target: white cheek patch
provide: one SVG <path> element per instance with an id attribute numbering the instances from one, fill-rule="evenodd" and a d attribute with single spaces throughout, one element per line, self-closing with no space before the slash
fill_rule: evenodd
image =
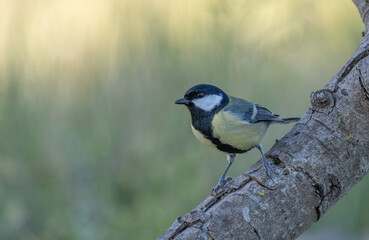
<path id="1" fill-rule="evenodd" d="M 223 100 L 223 96 L 222 95 L 218 95 L 212 94 L 199 99 L 196 99 L 192 101 L 196 107 L 197 107 L 205 111 L 210 111 L 214 109 L 215 107 L 219 106 L 222 100 Z"/>

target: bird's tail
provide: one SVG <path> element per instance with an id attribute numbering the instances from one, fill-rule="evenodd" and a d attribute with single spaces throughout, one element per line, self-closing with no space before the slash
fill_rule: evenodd
<path id="1" fill-rule="evenodd" d="M 276 117 L 278 118 L 274 118 L 272 121 L 272 123 L 277 123 L 286 124 L 299 121 L 301 119 L 299 118 L 290 118 Z"/>

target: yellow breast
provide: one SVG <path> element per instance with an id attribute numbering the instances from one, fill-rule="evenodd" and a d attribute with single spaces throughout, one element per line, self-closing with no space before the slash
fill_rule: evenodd
<path id="1" fill-rule="evenodd" d="M 202 133 L 197 130 L 191 125 L 192 131 L 195 137 L 202 143 L 207 146 L 211 147 L 216 148 L 216 147 L 211 141 L 204 137 Z"/>
<path id="2" fill-rule="evenodd" d="M 221 111 L 215 114 L 212 122 L 213 128 L 213 136 L 219 139 L 223 144 L 227 144 L 232 146 L 240 150 L 247 150 L 259 144 L 261 140 L 265 134 L 268 127 L 268 124 L 264 122 L 253 123 L 251 124 L 246 122 L 242 120 L 238 117 L 226 111 Z"/>

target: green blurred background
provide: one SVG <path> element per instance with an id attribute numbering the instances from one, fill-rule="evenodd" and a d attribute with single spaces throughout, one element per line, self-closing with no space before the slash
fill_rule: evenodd
<path id="1" fill-rule="evenodd" d="M 310 92 L 322 88 L 351 56 L 361 40 L 361 32 L 364 28 L 356 8 L 350 0 L 301 1 L 285 0 L 232 0 L 228 1 L 216 0 L 44 0 L 24 1 L 2 0 L 0 6 L 0 239 L 154 239 L 162 234 L 178 216 L 190 211 L 209 194 L 226 165 L 225 155 L 201 145 L 191 136 L 189 111 L 173 103 L 190 87 L 199 83 L 210 83 L 218 86 L 230 94 L 259 103 L 284 116 L 300 116 L 308 109 Z M 332 229 L 359 237 L 369 231 L 368 187 L 369 179 L 367 177 L 301 238 Z M 236 177 L 261 157 L 256 150 L 238 157 L 229 174 Z M 272 126 L 262 142 L 266 151 L 290 129 L 290 126 Z"/>

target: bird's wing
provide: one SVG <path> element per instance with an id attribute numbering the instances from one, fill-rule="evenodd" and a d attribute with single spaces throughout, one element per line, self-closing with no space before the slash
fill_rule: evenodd
<path id="1" fill-rule="evenodd" d="M 257 112 L 254 120 L 257 122 L 262 121 L 278 121 L 279 119 L 279 115 L 275 114 L 274 115 L 271 111 L 264 107 L 257 104 L 256 105 L 255 103 Z"/>
<path id="2" fill-rule="evenodd" d="M 228 105 L 225 107 L 224 112 L 225 114 L 229 114 L 234 116 L 238 118 L 239 120 L 244 122 L 247 123 L 251 123 L 254 116 L 253 116 L 255 108 L 253 103 L 247 101 L 243 99 L 232 97 L 230 97 L 230 101 Z"/>
<path id="3" fill-rule="evenodd" d="M 224 110 L 225 113 L 228 113 L 238 117 L 240 120 L 245 122 L 246 123 L 254 123 L 262 121 L 278 121 L 280 120 L 279 115 L 273 114 L 271 111 L 264 107 L 254 103 L 246 101 L 246 100 L 238 98 L 232 97 L 230 97 L 230 102 L 228 105 Z"/>

